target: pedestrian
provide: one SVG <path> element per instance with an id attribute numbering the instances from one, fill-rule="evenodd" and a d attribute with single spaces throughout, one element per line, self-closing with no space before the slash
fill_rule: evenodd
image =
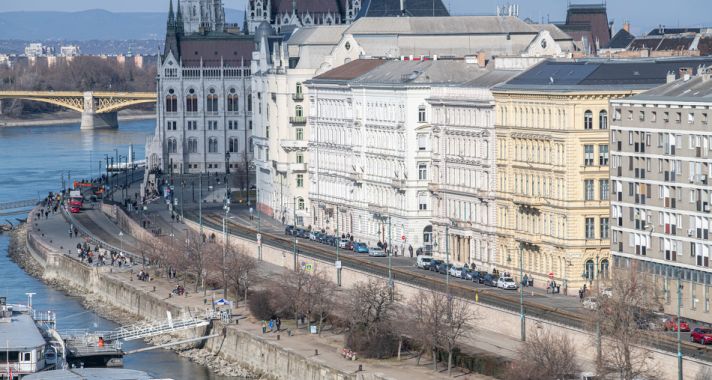
<path id="1" fill-rule="evenodd" d="M 271 332 L 273 332 L 275 323 L 275 321 L 273 317 L 272 320 L 271 318 L 268 324 L 269 328 L 270 333 Z"/>
<path id="2" fill-rule="evenodd" d="M 73 231 L 71 227 L 70 226 L 69 233 L 69 237 L 71 240 L 73 233 Z"/>
<path id="3" fill-rule="evenodd" d="M 78 235 L 78 230 L 76 226 L 73 228 L 75 239 Z"/>
<path id="4" fill-rule="evenodd" d="M 281 318 L 279 317 L 277 317 L 276 322 L 276 327 L 278 333 L 281 329 Z"/>
<path id="5" fill-rule="evenodd" d="M 413 255 L 413 249 L 412 245 L 409 245 L 408 249 L 409 251 L 410 256 L 412 259 Z"/>
<path id="6" fill-rule="evenodd" d="M 266 333 L 267 325 L 266 321 L 264 320 L 262 320 L 261 329 L 262 327 L 262 334 L 265 334 Z"/>
<path id="7" fill-rule="evenodd" d="M 578 292 L 579 292 L 579 297 L 581 303 L 583 301 L 583 297 L 584 291 L 581 287 Z"/>

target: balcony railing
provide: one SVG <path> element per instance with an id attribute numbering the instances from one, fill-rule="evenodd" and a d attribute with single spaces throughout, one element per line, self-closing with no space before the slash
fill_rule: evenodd
<path id="1" fill-rule="evenodd" d="M 289 150 L 304 150 L 308 148 L 308 141 L 306 140 L 281 140 L 281 144 L 282 148 Z"/>
<path id="2" fill-rule="evenodd" d="M 303 93 L 294 93 L 296 94 L 292 94 L 292 97 L 293 101 L 301 101 L 305 98 L 304 97 Z"/>
<path id="3" fill-rule="evenodd" d="M 302 125 L 306 124 L 307 120 L 308 119 L 304 116 L 294 116 L 289 118 L 291 124 L 298 125 Z"/>
<path id="4" fill-rule="evenodd" d="M 406 181 L 402 179 L 392 179 L 391 182 L 391 186 L 397 189 L 401 189 L 405 187 L 406 185 Z"/>
<path id="5" fill-rule="evenodd" d="M 349 174 L 349 178 L 356 183 L 362 183 L 363 181 L 363 174 L 361 173 L 353 172 Z"/>
<path id="6" fill-rule="evenodd" d="M 289 167 L 290 171 L 295 172 L 300 172 L 307 171 L 307 167 L 306 163 L 291 163 L 293 164 L 289 164 Z"/>

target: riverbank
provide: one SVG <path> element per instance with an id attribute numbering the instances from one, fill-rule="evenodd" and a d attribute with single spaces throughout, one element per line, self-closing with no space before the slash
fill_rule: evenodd
<path id="1" fill-rule="evenodd" d="M 11 118 L 0 115 L 0 128 L 28 127 L 31 126 L 54 126 L 81 123 L 81 114 L 71 111 L 61 111 L 61 112 L 45 114 L 36 114 L 31 116 L 19 118 Z M 127 121 L 150 120 L 155 118 L 155 111 L 119 110 L 118 121 Z"/>
<path id="2" fill-rule="evenodd" d="M 58 290 L 69 296 L 78 298 L 85 309 L 93 312 L 102 317 L 124 326 L 149 321 L 150 319 L 127 310 L 107 300 L 89 287 L 77 286 L 77 283 L 57 276 L 48 276 L 46 262 L 42 263 L 41 259 L 31 252 L 31 248 L 27 244 L 28 225 L 24 224 L 11 232 L 8 250 L 8 257 L 27 273 L 43 282 L 54 289 Z M 181 356 L 207 368 L 214 373 L 222 376 L 235 377 L 242 379 L 260 379 L 259 375 L 234 363 L 230 363 L 206 350 L 196 348 L 196 344 L 184 344 L 167 348 Z M 158 345 L 166 343 L 172 339 L 182 339 L 187 337 L 183 334 L 170 337 L 156 337 L 143 340 L 150 345 Z"/>

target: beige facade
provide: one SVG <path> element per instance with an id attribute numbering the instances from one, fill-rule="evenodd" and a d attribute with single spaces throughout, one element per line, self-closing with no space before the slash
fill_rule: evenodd
<path id="1" fill-rule="evenodd" d="M 569 90 L 513 90 L 497 88 L 493 91 L 496 105 L 497 211 L 497 234 L 498 270 L 512 272 L 518 277 L 520 265 L 520 247 L 524 274 L 534 278 L 534 286 L 544 286 L 549 278 L 553 278 L 565 290 L 575 291 L 592 281 L 598 267 L 605 278 L 609 264 L 609 210 L 608 151 L 609 131 L 608 100 L 630 95 L 631 91 Z"/>

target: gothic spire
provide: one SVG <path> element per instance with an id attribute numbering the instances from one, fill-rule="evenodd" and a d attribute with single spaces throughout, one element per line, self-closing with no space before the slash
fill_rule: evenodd
<path id="1" fill-rule="evenodd" d="M 177 0 L 177 14 L 176 19 L 177 29 L 178 33 L 183 33 L 184 29 L 184 24 L 181 7 L 181 0 Z"/>
<path id="2" fill-rule="evenodd" d="M 173 0 L 170 0 L 169 5 L 168 23 L 168 27 L 174 27 L 175 25 L 175 20 L 173 4 Z"/>
<path id="3" fill-rule="evenodd" d="M 244 35 L 249 35 L 249 29 L 247 15 L 247 9 L 244 10 L 243 27 L 242 25 Z"/>

